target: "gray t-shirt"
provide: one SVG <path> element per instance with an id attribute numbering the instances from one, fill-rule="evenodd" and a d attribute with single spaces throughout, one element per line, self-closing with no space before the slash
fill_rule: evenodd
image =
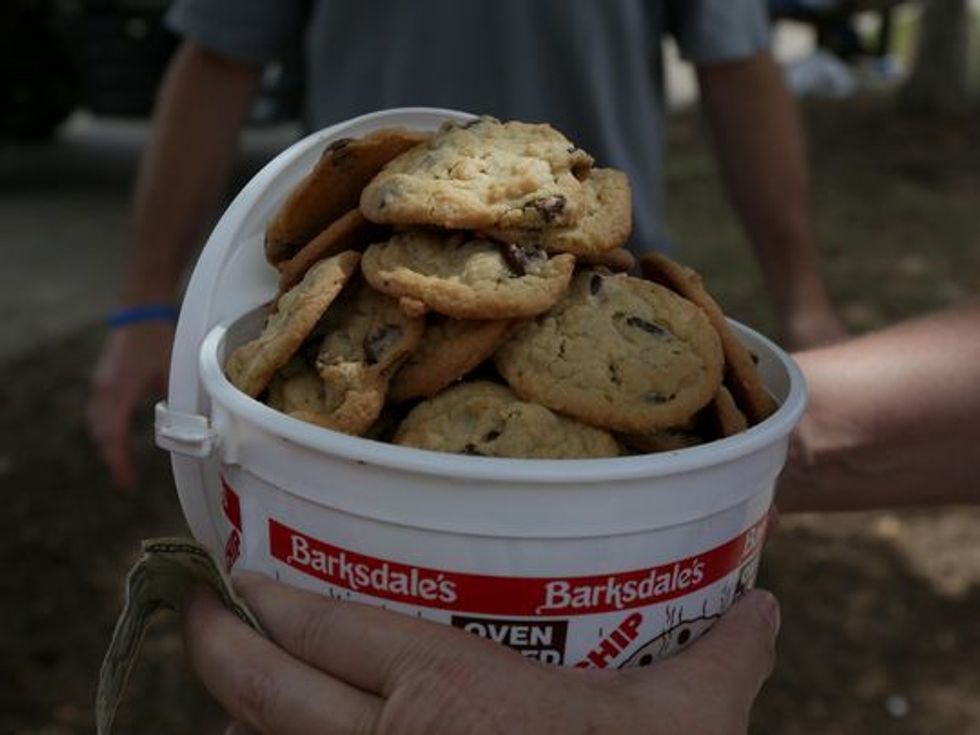
<path id="1" fill-rule="evenodd" d="M 634 200 L 633 250 L 665 249 L 666 239 L 661 226 L 661 174 L 664 110 L 661 41 L 665 31 L 675 36 L 683 56 L 698 65 L 748 57 L 768 46 L 768 27 L 763 0 L 400 0 L 176 0 L 168 19 L 173 30 L 209 49 L 238 60 L 263 65 L 302 43 L 305 51 L 305 121 L 313 130 L 373 110 L 404 106 L 448 107 L 508 119 L 547 121 L 593 155 L 599 165 L 624 169 L 630 177 Z"/>

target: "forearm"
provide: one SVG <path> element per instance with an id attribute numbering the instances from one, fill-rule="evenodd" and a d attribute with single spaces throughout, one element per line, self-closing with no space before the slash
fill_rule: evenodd
<path id="1" fill-rule="evenodd" d="M 824 511 L 948 503 L 980 503 L 980 477 L 974 467 L 974 458 L 980 446 L 980 304 L 916 320 L 836 346 L 796 354 L 810 389 L 810 404 L 797 433 L 795 450 L 780 482 L 778 505 L 784 511 Z"/>
<path id="2" fill-rule="evenodd" d="M 809 174 L 803 133 L 794 102 L 787 91 L 778 68 L 767 52 L 747 60 L 698 68 L 703 109 L 711 130 L 717 156 L 732 202 L 754 248 L 776 310 L 782 318 L 810 308 L 826 308 L 827 302 L 811 225 L 809 203 Z"/>
<path id="3" fill-rule="evenodd" d="M 132 249 L 125 273 L 121 299 L 126 304 L 174 301 L 182 275 L 201 240 L 219 203 L 234 160 L 238 132 L 258 88 L 260 70 L 222 59 L 194 45 L 185 43 L 174 57 L 158 96 L 152 135 L 141 160 L 135 193 L 131 238 Z"/>

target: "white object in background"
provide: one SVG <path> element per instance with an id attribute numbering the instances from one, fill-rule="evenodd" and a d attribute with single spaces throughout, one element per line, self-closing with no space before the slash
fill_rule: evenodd
<path id="1" fill-rule="evenodd" d="M 784 73 L 787 85 L 795 97 L 806 97 L 843 98 L 856 93 L 859 85 L 856 75 L 843 61 L 827 51 L 817 50 L 813 54 L 787 63 L 784 67 Z"/>

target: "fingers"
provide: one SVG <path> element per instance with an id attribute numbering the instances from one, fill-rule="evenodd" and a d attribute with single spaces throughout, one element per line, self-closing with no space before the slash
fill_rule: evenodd
<path id="1" fill-rule="evenodd" d="M 222 606 L 212 591 L 202 587 L 197 590 L 186 611 L 184 623 L 184 637 L 192 664 L 205 685 L 235 719 L 238 726 L 278 735 L 337 732 L 352 733 L 372 733 L 383 708 L 381 700 L 324 674 L 290 655 L 246 626 Z"/>
<path id="2" fill-rule="evenodd" d="M 507 650 L 459 630 L 369 606 L 335 601 L 313 593 L 282 585 L 260 575 L 240 574 L 235 576 L 235 585 L 263 623 L 272 638 L 285 649 L 304 661 L 363 690 L 383 695 L 391 692 L 400 677 L 451 657 L 456 662 L 476 648 L 481 658 L 510 654 Z"/>
<path id="3" fill-rule="evenodd" d="M 126 384 L 118 385 L 109 382 L 97 373 L 93 383 L 93 392 L 87 411 L 87 420 L 89 431 L 96 443 L 101 457 L 109 471 L 115 485 L 121 489 L 132 490 L 136 484 L 137 474 L 128 432 L 136 397 Z"/>
<path id="4" fill-rule="evenodd" d="M 89 431 L 96 443 L 101 456 L 117 486 L 124 489 L 132 489 L 136 486 L 137 474 L 130 438 L 131 423 L 135 407 L 153 392 L 160 393 L 165 388 L 173 336 L 173 328 L 170 324 L 151 323 L 131 326 L 114 331 L 109 338 L 93 374 L 90 397 L 86 415 Z"/>

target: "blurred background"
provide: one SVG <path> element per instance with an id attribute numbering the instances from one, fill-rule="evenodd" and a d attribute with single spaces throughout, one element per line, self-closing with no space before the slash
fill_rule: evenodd
<path id="1" fill-rule="evenodd" d="M 160 25 L 167 1 L 6 0 L 0 7 L 0 499 L 0 682 L 0 732 L 25 735 L 90 733 L 97 670 L 121 605 L 122 581 L 143 537 L 186 533 L 165 454 L 153 446 L 149 406 L 140 416 L 138 438 L 142 478 L 140 491 L 128 496 L 113 489 L 84 430 L 83 415 L 91 369 L 105 336 L 104 315 L 114 307 L 124 258 L 131 189 L 158 81 L 177 41 Z M 974 0 L 934 0 L 925 13 L 917 2 L 773 2 L 774 49 L 805 116 L 811 158 L 815 225 L 834 303 L 850 329 L 858 333 L 980 294 L 980 4 Z M 862 733 L 980 733 L 980 511 L 952 509 L 784 518 L 764 559 L 760 583 L 777 593 L 784 605 L 779 663 L 756 708 L 752 732 L 788 735 Z M 765 332 L 774 329 L 754 260 L 727 202 L 697 110 L 694 76 L 668 44 L 669 142 L 665 173 L 666 213 L 683 261 L 698 269 L 729 314 Z M 151 630 L 116 724 L 119 733 L 219 732 L 222 716 L 187 667 L 173 620 Z M 300 88 L 295 59 L 268 68 L 245 135 L 231 196 L 261 165 L 302 133 L 296 120 Z"/>

